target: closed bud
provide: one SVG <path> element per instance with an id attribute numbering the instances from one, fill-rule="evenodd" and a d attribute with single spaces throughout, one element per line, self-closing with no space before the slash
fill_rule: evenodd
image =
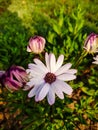
<path id="1" fill-rule="evenodd" d="M 30 52 L 38 54 L 42 52 L 44 50 L 45 46 L 45 42 L 46 42 L 44 38 L 40 36 L 34 36 L 36 37 L 31 37 L 29 41 L 29 45 L 27 47 L 27 52 Z"/>
<path id="2" fill-rule="evenodd" d="M 87 52 L 90 53 L 94 53 L 98 52 L 98 35 L 93 33 L 91 33 L 87 38 L 84 44 L 84 50 L 85 48 Z"/>
<path id="3" fill-rule="evenodd" d="M 28 80 L 28 77 L 26 72 L 24 68 L 20 66 L 12 66 L 6 71 L 4 71 L 6 72 L 2 74 L 1 79 L 1 85 L 6 87 L 8 90 L 12 91 L 16 91 L 20 89 L 21 88 L 23 88 Z"/>

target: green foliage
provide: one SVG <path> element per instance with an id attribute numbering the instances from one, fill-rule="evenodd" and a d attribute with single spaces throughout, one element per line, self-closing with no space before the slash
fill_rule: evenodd
<path id="1" fill-rule="evenodd" d="M 47 40 L 49 43 L 47 48 L 49 49 L 57 55 L 58 54 L 64 54 L 66 59 L 71 60 L 71 62 L 74 60 L 78 53 L 79 55 L 82 50 L 83 46 L 83 42 L 86 36 L 87 35 L 82 33 L 84 24 L 84 11 L 81 9 L 80 4 L 77 9 L 74 9 L 70 16 L 65 12 L 65 8 L 64 6 L 58 10 L 54 10 L 54 17 L 48 22 L 50 22 L 50 26 L 51 26 L 48 33 Z M 74 55 L 74 57 L 71 57 L 71 55 Z"/>
<path id="2" fill-rule="evenodd" d="M 8 11 L 9 12 L 5 12 L 2 16 L 1 14 L 0 27 L 0 54 L 1 52 L 0 57 L 1 62 L 0 64 L 0 68 L 5 69 L 13 64 L 15 64 L 20 65 L 18 64 L 25 66 L 27 62 L 27 59 L 26 58 L 28 54 L 26 52 L 26 48 L 30 34 L 27 29 L 23 26 L 20 19 L 18 18 L 16 13 L 13 14 Z"/>

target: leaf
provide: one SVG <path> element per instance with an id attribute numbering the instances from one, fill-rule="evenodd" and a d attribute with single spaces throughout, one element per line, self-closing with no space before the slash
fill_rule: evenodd
<path id="1" fill-rule="evenodd" d="M 95 94 L 95 90 L 93 89 L 89 89 L 85 87 L 83 87 L 81 88 L 83 92 L 90 96 L 93 96 Z"/>
<path id="2" fill-rule="evenodd" d="M 53 28 L 55 32 L 59 35 L 60 35 L 61 31 L 60 25 L 59 27 L 58 24 L 53 24 Z"/>

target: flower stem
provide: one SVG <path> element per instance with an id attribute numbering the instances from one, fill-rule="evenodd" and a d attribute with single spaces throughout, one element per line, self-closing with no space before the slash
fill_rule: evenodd
<path id="1" fill-rule="evenodd" d="M 77 68 L 80 63 L 81 63 L 83 59 L 83 58 L 89 53 L 84 50 L 79 58 L 75 64 L 75 68 Z"/>
<path id="2" fill-rule="evenodd" d="M 53 120 L 53 106 L 50 106 L 50 121 L 52 124 Z"/>

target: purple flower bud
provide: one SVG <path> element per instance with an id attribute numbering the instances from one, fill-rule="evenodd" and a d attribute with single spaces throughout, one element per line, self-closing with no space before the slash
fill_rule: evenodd
<path id="1" fill-rule="evenodd" d="M 91 33 L 87 38 L 84 44 L 84 50 L 85 48 L 87 52 L 90 53 L 94 53 L 98 52 L 98 35 L 93 33 Z"/>
<path id="2" fill-rule="evenodd" d="M 40 36 L 36 36 L 32 38 L 32 36 L 29 41 L 29 45 L 27 47 L 27 52 L 32 52 L 37 54 L 42 52 L 44 50 L 45 46 L 45 42 L 46 42 L 44 38 Z"/>
<path id="3" fill-rule="evenodd" d="M 15 91 L 21 89 L 19 88 L 23 88 L 28 80 L 28 77 L 26 72 L 24 68 L 20 66 L 11 66 L 1 77 L 1 84 L 6 87 L 11 91 Z"/>

